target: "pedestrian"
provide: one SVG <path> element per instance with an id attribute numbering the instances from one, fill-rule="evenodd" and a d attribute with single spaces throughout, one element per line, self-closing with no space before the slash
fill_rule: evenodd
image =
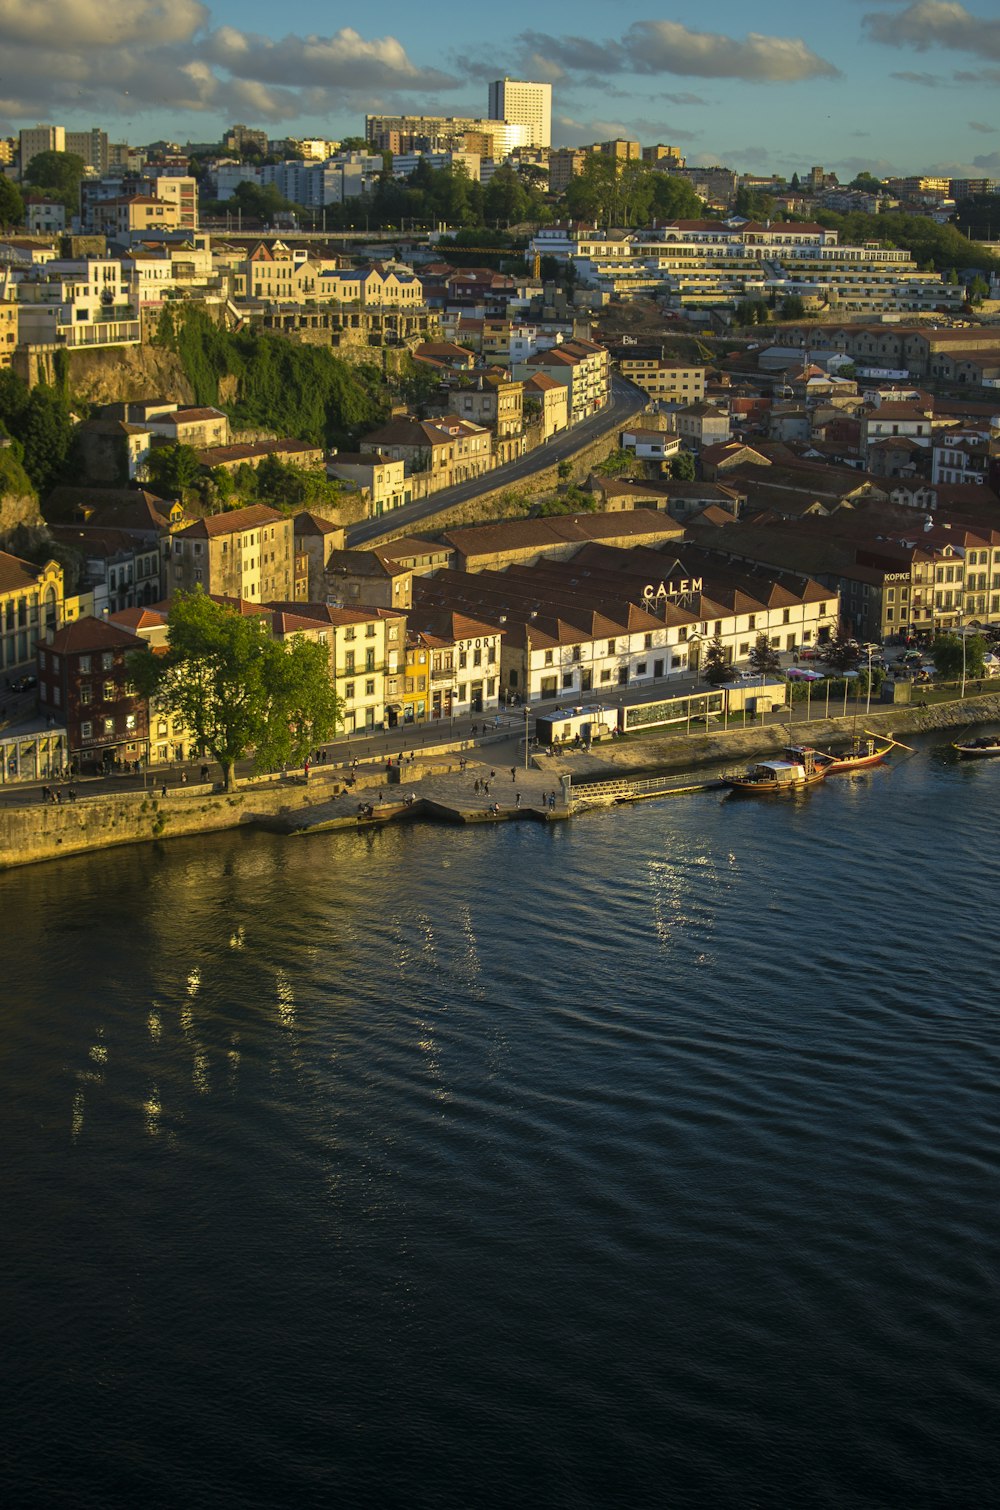
<path id="1" fill-rule="evenodd" d="M 472 724 L 471 732 L 472 738 L 475 739 L 478 733 L 478 724 Z"/>
<path id="2" fill-rule="evenodd" d="M 474 792 L 477 796 L 480 791 L 480 786 L 481 784 L 479 778 L 476 778 L 474 782 Z"/>
<path id="3" fill-rule="evenodd" d="M 515 808 L 519 809 L 521 805 L 521 796 L 520 792 L 515 792 Z"/>
<path id="4" fill-rule="evenodd" d="M 167 786 L 165 782 L 161 789 L 161 796 L 166 799 L 167 796 Z"/>
<path id="5" fill-rule="evenodd" d="M 68 800 L 71 802 L 75 802 L 77 798 L 75 791 L 72 787 L 69 787 L 67 791 Z"/>
<path id="6" fill-rule="evenodd" d="M 187 774 L 186 770 L 182 770 L 180 779 L 182 785 L 187 785 Z"/>
<path id="7" fill-rule="evenodd" d="M 203 783 L 207 782 L 209 774 L 209 766 L 206 764 L 202 764 L 200 774 L 202 784 Z"/>
<path id="8" fill-rule="evenodd" d="M 494 780 L 496 776 L 496 772 L 495 769 L 491 768 L 490 773 L 490 781 Z"/>
<path id="9" fill-rule="evenodd" d="M 383 792 L 381 789 L 378 794 L 378 804 L 381 805 L 383 801 Z"/>
<path id="10" fill-rule="evenodd" d="M 514 784 L 516 780 L 516 766 L 511 766 L 510 771 L 512 784 Z"/>
<path id="11" fill-rule="evenodd" d="M 489 782 L 484 782 L 483 787 L 484 794 L 489 797 L 490 791 L 490 787 Z"/>
<path id="12" fill-rule="evenodd" d="M 556 804 L 556 799 L 554 791 L 549 797 L 549 810 L 554 811 Z"/>

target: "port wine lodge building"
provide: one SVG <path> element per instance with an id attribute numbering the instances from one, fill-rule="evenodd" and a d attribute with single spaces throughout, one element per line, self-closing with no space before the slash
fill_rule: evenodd
<path id="1" fill-rule="evenodd" d="M 745 665 L 758 636 L 765 632 L 773 649 L 784 653 L 829 639 L 834 634 L 840 612 L 838 594 L 810 577 L 732 564 L 723 554 L 684 545 L 678 557 L 676 547 L 624 549 L 594 543 L 583 546 L 570 560 L 543 558 L 534 564 L 474 572 L 451 569 L 414 579 L 414 611 L 445 610 L 467 614 L 502 630 L 500 694 L 520 696 L 531 702 L 690 675 L 703 663 L 710 643 L 718 634 L 727 665 Z"/>

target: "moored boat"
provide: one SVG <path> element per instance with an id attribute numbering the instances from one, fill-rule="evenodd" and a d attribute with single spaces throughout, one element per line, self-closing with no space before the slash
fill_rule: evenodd
<path id="1" fill-rule="evenodd" d="M 954 742 L 952 748 L 963 758 L 987 757 L 1000 755 L 1000 736 L 990 736 L 968 741 Z"/>
<path id="2" fill-rule="evenodd" d="M 856 737 L 847 751 L 842 754 L 820 752 L 820 758 L 825 765 L 826 775 L 842 774 L 878 765 L 884 762 L 893 748 L 895 743 L 892 739 L 880 740 L 874 737 Z"/>
<path id="3" fill-rule="evenodd" d="M 760 795 L 798 790 L 817 784 L 825 778 L 826 770 L 816 758 L 816 752 L 807 748 L 798 748 L 786 752 L 787 758 L 760 762 L 748 769 L 745 773 L 731 775 L 722 779 L 734 791 L 751 793 Z"/>

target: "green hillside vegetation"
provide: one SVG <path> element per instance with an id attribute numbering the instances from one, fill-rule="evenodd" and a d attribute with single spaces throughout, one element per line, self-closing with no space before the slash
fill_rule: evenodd
<path id="1" fill-rule="evenodd" d="M 35 490 L 30 479 L 21 462 L 14 446 L 4 445 L 0 447 L 0 497 L 28 497 L 35 495 Z"/>
<path id="2" fill-rule="evenodd" d="M 155 341 L 177 352 L 198 404 L 222 408 L 237 428 L 261 428 L 318 445 L 348 445 L 385 418 L 388 408 L 388 393 L 382 373 L 376 366 L 357 366 L 343 362 L 326 349 L 302 345 L 268 332 L 243 331 L 235 333 L 224 330 L 194 305 L 180 310 L 164 309 Z M 236 378 L 236 397 L 231 403 L 220 400 L 220 381 L 226 377 Z"/>
<path id="3" fill-rule="evenodd" d="M 856 212 L 844 215 L 819 210 L 814 217 L 819 223 L 839 231 L 841 243 L 854 245 L 872 242 L 908 250 L 918 265 L 944 273 L 953 268 L 978 268 L 983 271 L 1000 272 L 1000 260 L 972 243 L 952 224 L 940 225 L 927 217 L 893 212 L 881 215 L 870 215 Z"/>

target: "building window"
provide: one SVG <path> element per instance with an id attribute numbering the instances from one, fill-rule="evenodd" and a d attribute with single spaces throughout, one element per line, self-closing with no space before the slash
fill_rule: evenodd
<path id="1" fill-rule="evenodd" d="M 101 659 L 101 666 L 103 671 L 109 671 L 113 669 L 114 661 L 113 652 L 103 652 Z"/>
<path id="2" fill-rule="evenodd" d="M 92 723 L 88 721 L 81 722 L 81 738 L 84 740 L 89 740 L 92 736 Z"/>
<path id="3" fill-rule="evenodd" d="M 78 665 L 80 674 L 85 675 L 89 675 L 91 671 L 91 657 L 88 655 L 79 656 Z"/>
<path id="4" fill-rule="evenodd" d="M 353 700 L 355 693 L 355 684 L 352 682 L 346 682 L 344 688 L 344 698 Z"/>
<path id="5" fill-rule="evenodd" d="M 104 718 L 104 732 L 105 736 L 114 736 L 115 732 L 115 721 L 113 717 Z"/>
<path id="6" fill-rule="evenodd" d="M 89 704 L 92 699 L 92 690 L 90 684 L 80 684 L 79 693 L 79 699 L 81 704 Z"/>
<path id="7" fill-rule="evenodd" d="M 105 681 L 103 685 L 103 701 L 114 701 L 116 696 L 116 689 L 113 681 Z"/>
<path id="8" fill-rule="evenodd" d="M 373 678 L 365 681 L 365 695 L 369 697 L 374 696 L 375 692 L 375 682 Z"/>

